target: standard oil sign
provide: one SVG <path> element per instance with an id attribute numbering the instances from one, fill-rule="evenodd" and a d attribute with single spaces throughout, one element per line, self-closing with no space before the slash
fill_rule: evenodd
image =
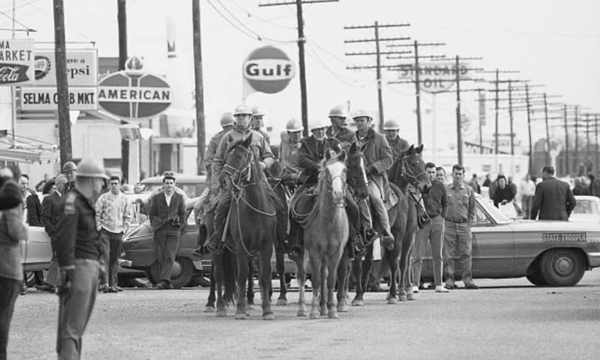
<path id="1" fill-rule="evenodd" d="M 243 65 L 243 76 L 248 85 L 255 91 L 271 94 L 279 92 L 285 89 L 295 74 L 295 68 L 294 64 L 285 53 L 281 50 L 272 46 L 266 46 L 255 50 L 251 53 Z"/>

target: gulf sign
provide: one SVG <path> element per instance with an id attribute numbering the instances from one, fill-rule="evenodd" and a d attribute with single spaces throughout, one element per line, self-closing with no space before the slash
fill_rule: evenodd
<path id="1" fill-rule="evenodd" d="M 279 92 L 285 89 L 295 75 L 295 65 L 283 51 L 273 46 L 266 46 L 255 50 L 251 53 L 243 64 L 243 76 L 246 81 L 254 91 L 272 94 Z"/>
<path id="2" fill-rule="evenodd" d="M 34 80 L 34 50 L 34 40 L 23 39 L 21 40 L 0 40 L 0 85 L 16 85 L 30 83 Z"/>
<path id="3" fill-rule="evenodd" d="M 101 80 L 98 86 L 98 103 L 101 109 L 121 119 L 130 120 L 149 118 L 157 116 L 166 110 L 172 103 L 172 95 L 170 85 L 162 78 L 152 74 L 135 71 L 121 71 L 109 75 Z"/>

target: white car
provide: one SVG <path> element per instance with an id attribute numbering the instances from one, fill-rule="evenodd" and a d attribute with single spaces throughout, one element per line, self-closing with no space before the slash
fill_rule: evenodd
<path id="1" fill-rule="evenodd" d="M 575 197 L 577 204 L 570 216 L 568 221 L 579 222 L 593 222 L 597 223 L 600 222 L 600 198 L 595 196 L 591 196 L 577 195 Z"/>

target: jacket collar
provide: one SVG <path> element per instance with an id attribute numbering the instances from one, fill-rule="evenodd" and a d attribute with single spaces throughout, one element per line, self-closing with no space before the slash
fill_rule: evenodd
<path id="1" fill-rule="evenodd" d="M 365 137 L 366 140 L 371 140 L 374 138 L 375 134 L 375 132 L 373 128 L 369 128 L 367 131 L 367 135 Z M 360 139 L 359 131 L 357 129 L 356 134 L 356 138 L 359 139 Z"/>

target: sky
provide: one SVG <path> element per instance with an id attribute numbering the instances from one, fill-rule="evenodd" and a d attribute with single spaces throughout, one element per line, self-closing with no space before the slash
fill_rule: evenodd
<path id="1" fill-rule="evenodd" d="M 304 5 L 309 122 L 327 116 L 329 109 L 338 104 L 349 104 L 352 109 L 362 108 L 377 112 L 377 84 L 374 70 L 346 70 L 348 66 L 374 65 L 375 56 L 345 56 L 349 52 L 374 52 L 374 43 L 348 44 L 344 40 L 373 38 L 373 30 L 347 30 L 345 26 L 365 24 L 411 24 L 407 27 L 384 28 L 379 37 L 411 37 L 405 44 L 416 40 L 422 43 L 445 43 L 441 46 L 419 48 L 420 55 L 440 55 L 482 58 L 469 63 L 486 71 L 518 71 L 518 73 L 500 73 L 500 79 L 530 80 L 531 84 L 542 85 L 534 91 L 561 96 L 553 101 L 581 106 L 583 111 L 600 113 L 600 2 L 596 0 L 441 0 L 419 1 L 384 0 L 341 0 L 337 2 Z M 201 17 L 204 90 L 207 137 L 218 131 L 218 120 L 223 111 L 230 111 L 242 101 L 242 63 L 252 50 L 267 45 L 279 46 L 297 64 L 298 58 L 295 6 L 258 6 L 272 0 L 201 0 Z M 167 75 L 176 86 L 182 100 L 178 106 L 191 107 L 193 84 L 192 23 L 191 0 L 132 0 L 127 2 L 128 15 L 128 53 L 145 57 L 147 70 Z M 68 47 L 96 47 L 100 56 L 118 56 L 117 1 L 64 0 Z M 450 149 L 456 144 L 455 96 L 453 92 L 435 95 L 422 94 L 423 140 L 425 148 Z M 384 71 L 382 88 L 385 119 L 398 119 L 402 123 L 401 136 L 413 143 L 417 142 L 416 104 L 414 84 L 388 84 L 398 78 L 394 71 Z M 260 106 L 266 113 L 266 121 L 278 134 L 290 117 L 301 118 L 299 79 L 297 75 L 283 92 L 271 95 L 256 93 L 245 99 L 249 104 Z M 15 16 L 17 29 L 28 27 L 37 31 L 30 34 L 41 47 L 51 47 L 54 36 L 52 1 L 44 0 L 16 0 Z M 478 105 L 475 91 L 462 92 L 462 112 L 472 121 L 463 138 L 472 141 L 477 138 Z M 11 37 L 13 0 L 0 0 L 0 25 L 6 38 Z M 167 19 L 171 19 L 171 27 L 177 35 L 178 59 L 176 64 L 166 59 Z M 524 112 L 517 112 L 514 125 L 517 141 L 527 149 L 526 117 Z M 486 108 L 487 125 L 483 129 L 484 141 L 490 141 L 495 130 L 493 102 L 488 100 Z M 493 98 L 492 83 L 462 83 L 461 89 L 485 88 L 487 100 Z M 509 133 L 508 111 L 499 112 L 499 133 Z M 544 121 L 534 120 L 534 142 L 545 135 Z M 552 127 L 552 135 L 563 139 L 564 129 Z M 476 77 L 493 81 L 494 74 L 482 73 Z M 23 32 L 18 32 L 17 37 L 28 36 Z M 541 113 L 537 112 L 534 117 L 539 120 Z M 396 64 L 386 59 L 385 64 Z"/>

